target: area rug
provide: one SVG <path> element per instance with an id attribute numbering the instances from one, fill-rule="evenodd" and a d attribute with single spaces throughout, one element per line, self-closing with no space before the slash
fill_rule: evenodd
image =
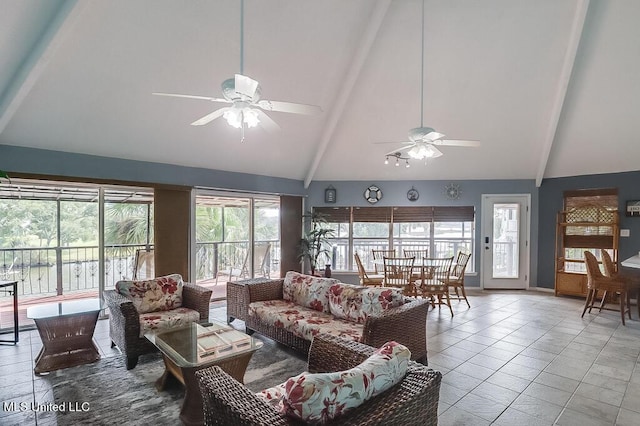
<path id="1" fill-rule="evenodd" d="M 38 413 L 38 423 L 63 425 L 104 425 L 125 424 L 180 425 L 179 413 L 184 395 L 184 389 L 177 381 L 163 391 L 156 391 L 155 382 L 165 369 L 160 355 L 156 353 L 141 356 L 138 364 L 133 370 L 126 370 L 123 356 L 104 358 L 95 363 L 57 371 L 42 378 L 39 402 L 46 405 L 53 402 L 57 405 L 64 403 L 66 410 L 62 412 L 53 412 L 44 410 Z M 264 346 L 253 355 L 245 375 L 245 385 L 253 391 L 258 391 L 282 382 L 306 369 L 306 357 L 266 338 L 257 334 L 253 336 L 263 341 Z"/>

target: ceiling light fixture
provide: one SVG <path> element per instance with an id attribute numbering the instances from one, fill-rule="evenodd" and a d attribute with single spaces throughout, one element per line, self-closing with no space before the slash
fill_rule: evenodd
<path id="1" fill-rule="evenodd" d="M 396 152 L 394 153 L 390 153 L 385 156 L 385 159 L 384 164 L 387 165 L 389 164 L 389 158 L 395 158 L 395 166 L 398 167 L 400 166 L 400 160 L 404 160 L 405 162 L 405 167 L 408 168 L 410 167 L 409 159 L 411 158 L 403 156 L 401 152 Z"/>

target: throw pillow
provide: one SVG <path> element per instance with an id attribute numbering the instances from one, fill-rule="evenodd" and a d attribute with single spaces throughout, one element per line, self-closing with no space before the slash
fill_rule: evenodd
<path id="1" fill-rule="evenodd" d="M 149 280 L 137 281 L 117 281 L 115 288 L 118 293 L 130 299 L 140 314 L 145 313 L 171 310 L 182 306 L 182 301 L 183 281 L 181 275 L 177 274 L 168 275 Z"/>
<path id="2" fill-rule="evenodd" d="M 404 303 L 404 299 L 401 289 L 393 288 L 377 288 L 356 286 L 340 283 L 331 286 L 329 294 L 329 305 L 331 314 L 338 318 L 362 324 L 366 321 L 367 317 L 379 315 L 389 309 L 400 306 Z"/>
<path id="3" fill-rule="evenodd" d="M 406 347 L 393 341 L 385 344 L 370 357 L 359 365 L 349 370 L 329 373 L 303 373 L 286 381 L 283 395 L 281 412 L 291 417 L 311 423 L 325 423 L 360 405 L 369 399 L 383 392 L 401 381 L 405 377 L 411 353 Z"/>
<path id="4" fill-rule="evenodd" d="M 283 299 L 294 302 L 295 304 L 313 309 L 317 311 L 329 313 L 329 290 L 332 285 L 340 281 L 334 279 L 311 276 L 292 271 L 288 271 L 283 282 Z"/>

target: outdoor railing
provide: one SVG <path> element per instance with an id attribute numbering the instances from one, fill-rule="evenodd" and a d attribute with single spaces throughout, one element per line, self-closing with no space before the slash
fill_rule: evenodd
<path id="1" fill-rule="evenodd" d="M 99 289 L 99 246 L 81 247 L 33 248 L 22 248 L 0 249 L 0 280 L 18 280 L 18 295 L 62 295 L 70 292 Z M 244 264 L 249 242 L 237 242 L 224 242 L 198 243 L 196 256 L 197 280 L 215 279 L 217 273 L 232 270 L 242 270 L 244 265 L 249 272 L 249 264 Z M 105 289 L 114 288 L 116 282 L 123 279 L 132 279 L 134 272 L 136 250 L 153 247 L 145 245 L 110 245 L 105 247 Z M 256 276 L 279 274 L 280 250 L 280 243 L 277 239 L 266 241 L 256 241 L 256 245 L 271 243 L 265 264 L 265 271 L 259 271 L 262 265 L 262 259 L 255 259 L 254 268 Z"/>
<path id="2" fill-rule="evenodd" d="M 0 249 L 0 280 L 18 280 L 18 295 L 60 295 L 71 292 L 98 289 L 99 283 L 99 246 L 94 246 L 80 247 L 34 248 L 22 248 Z M 105 246 L 105 289 L 113 288 L 116 282 L 123 279 L 131 279 L 133 275 L 136 250 L 152 246 L 141 245 L 113 245 Z"/>
<path id="3" fill-rule="evenodd" d="M 215 279 L 218 273 L 228 273 L 233 270 L 237 274 L 247 278 L 249 270 L 249 265 L 247 261 L 247 253 L 249 245 L 248 241 L 236 241 L 234 242 L 203 242 L 195 244 L 197 248 L 196 255 L 196 276 L 197 280 Z M 261 271 L 264 257 L 254 259 L 254 274 L 257 276 L 268 275 L 272 275 L 279 272 L 280 254 L 280 241 L 276 240 L 260 240 L 255 242 L 255 247 L 266 244 L 270 244 L 270 248 L 267 252 L 264 264 L 265 270 Z"/>

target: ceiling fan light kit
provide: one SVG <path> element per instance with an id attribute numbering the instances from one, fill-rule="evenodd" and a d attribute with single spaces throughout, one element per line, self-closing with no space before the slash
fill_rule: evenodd
<path id="1" fill-rule="evenodd" d="M 424 108 L 424 38 L 425 16 L 425 1 L 423 0 L 422 5 L 421 50 L 421 96 L 420 127 L 413 128 L 408 133 L 409 141 L 401 143 L 405 146 L 389 152 L 385 154 L 385 164 L 389 164 L 389 157 L 396 157 L 395 165 L 399 167 L 399 160 L 406 160 L 406 167 L 410 167 L 409 163 L 409 159 L 420 160 L 425 160 L 425 164 L 428 159 L 441 157 L 444 154 L 435 146 L 452 146 L 475 147 L 479 146 L 479 141 L 463 140 L 445 140 L 445 135 L 436 131 L 432 128 L 423 126 Z M 407 157 L 403 156 L 402 152 L 406 150 Z"/>

